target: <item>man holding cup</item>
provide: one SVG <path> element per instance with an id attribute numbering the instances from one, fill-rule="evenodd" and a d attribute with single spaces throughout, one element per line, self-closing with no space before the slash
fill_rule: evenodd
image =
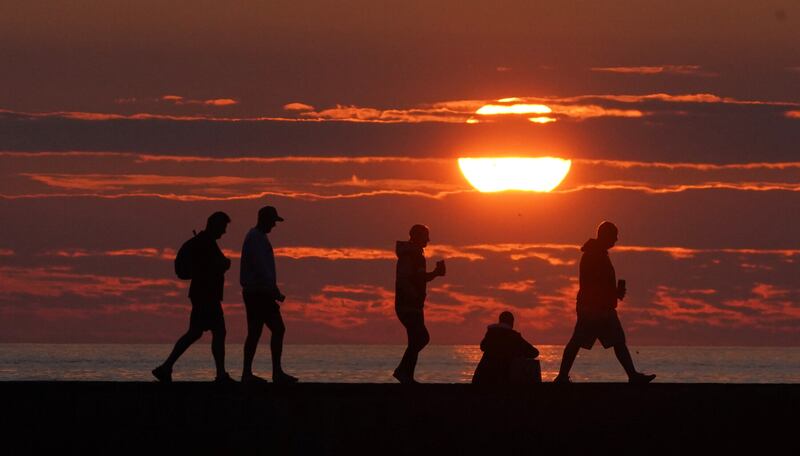
<path id="1" fill-rule="evenodd" d="M 569 373 L 580 348 L 591 349 L 598 338 L 604 348 L 614 347 L 615 354 L 628 376 L 630 384 L 647 384 L 655 378 L 655 374 L 644 374 L 636 371 L 625 339 L 625 335 L 616 311 L 617 301 L 624 299 L 626 292 L 625 280 L 617 282 L 614 269 L 607 251 L 616 244 L 618 237 L 618 229 L 612 222 L 604 221 L 598 226 L 596 239 L 589 239 L 581 249 L 583 253 L 580 264 L 580 287 L 577 298 L 577 322 L 572 336 L 564 350 L 559 373 L 554 382 L 569 383 Z"/>
<path id="2" fill-rule="evenodd" d="M 418 383 L 414 378 L 414 374 L 419 352 L 429 343 L 430 337 L 424 322 L 424 304 L 426 296 L 426 284 L 437 277 L 446 275 L 446 268 L 444 260 L 437 261 L 435 270 L 427 272 L 424 250 L 430 240 L 428 226 L 418 224 L 411 227 L 409 234 L 409 241 L 397 241 L 396 246 L 397 261 L 396 272 L 395 308 L 397 316 L 407 333 L 408 344 L 400 363 L 393 373 L 394 378 L 402 384 L 413 384 Z"/>

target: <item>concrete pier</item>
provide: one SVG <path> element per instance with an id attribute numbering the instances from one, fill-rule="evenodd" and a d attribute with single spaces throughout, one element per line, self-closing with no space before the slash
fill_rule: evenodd
<path id="1" fill-rule="evenodd" d="M 468 385 L 434 384 L 411 386 L 376 384 L 310 384 L 219 387 L 209 383 L 44 382 L 0 382 L 1 426 L 5 443 L 21 454 L 40 449 L 65 454 L 187 454 L 194 451 L 200 454 L 407 454 L 430 455 L 463 454 L 541 454 L 548 453 L 697 454 L 710 446 L 711 454 L 739 454 L 746 449 L 780 448 L 783 454 L 799 454 L 800 385 L 658 384 L 635 386 L 624 384 L 544 384 L 526 388 L 487 390 Z"/>

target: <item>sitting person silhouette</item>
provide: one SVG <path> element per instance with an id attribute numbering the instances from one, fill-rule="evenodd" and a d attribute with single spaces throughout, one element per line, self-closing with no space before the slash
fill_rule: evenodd
<path id="1" fill-rule="evenodd" d="M 498 323 L 489 325 L 485 336 L 480 345 L 483 355 L 473 375 L 472 383 L 483 385 L 504 385 L 512 383 L 512 366 L 515 359 L 524 358 L 535 358 L 539 355 L 539 351 L 524 339 L 521 334 L 513 329 L 514 317 L 511 312 L 505 311 L 500 314 Z"/>

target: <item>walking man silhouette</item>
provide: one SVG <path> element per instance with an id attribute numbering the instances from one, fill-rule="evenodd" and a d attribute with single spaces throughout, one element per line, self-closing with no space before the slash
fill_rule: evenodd
<path id="1" fill-rule="evenodd" d="M 216 383 L 230 383 L 234 381 L 225 370 L 225 343 L 226 331 L 222 304 L 225 272 L 230 268 L 231 262 L 222 252 L 217 244 L 217 240 L 221 238 L 231 220 L 225 212 L 215 212 L 207 220 L 206 228 L 195 236 L 191 241 L 191 250 L 188 254 L 190 259 L 191 279 L 189 294 L 192 306 L 189 329 L 176 343 L 172 351 L 164 363 L 152 370 L 153 376 L 161 382 L 171 382 L 173 366 L 180 356 L 195 342 L 201 338 L 204 331 L 210 330 L 212 334 L 211 348 L 216 367 Z"/>
<path id="2" fill-rule="evenodd" d="M 266 380 L 252 373 L 252 365 L 264 324 L 271 330 L 270 346 L 271 350 L 273 382 L 277 384 L 295 383 L 299 379 L 283 372 L 281 361 L 285 326 L 281 316 L 279 302 L 284 302 L 285 298 L 277 286 L 276 267 L 273 249 L 267 235 L 276 226 L 276 222 L 284 220 L 273 206 L 265 206 L 258 211 L 257 225 L 249 230 L 243 243 L 241 259 L 240 280 L 247 317 L 247 336 L 244 347 L 244 359 L 242 377 L 242 383 L 266 383 Z"/>
<path id="3" fill-rule="evenodd" d="M 625 335 L 616 311 L 617 301 L 625 298 L 626 290 L 624 281 L 617 282 L 614 269 L 607 251 L 618 242 L 618 229 L 612 222 L 604 221 L 597 228 L 597 238 L 590 239 L 583 245 L 579 279 L 580 286 L 577 298 L 577 320 L 573 335 L 564 350 L 559 373 L 554 381 L 558 383 L 569 383 L 569 373 L 580 348 L 591 349 L 598 338 L 604 348 L 614 347 L 615 355 L 629 377 L 629 383 L 638 384 L 648 383 L 655 378 L 655 374 L 644 374 L 636 371 L 625 339 Z"/>
<path id="4" fill-rule="evenodd" d="M 426 284 L 438 276 L 444 276 L 446 272 L 444 260 L 437 261 L 434 271 L 427 272 L 424 250 L 430 240 L 428 227 L 418 224 L 411 227 L 409 241 L 396 241 L 396 252 L 398 259 L 396 269 L 395 308 L 397 316 L 407 331 L 408 345 L 400 363 L 392 375 L 402 384 L 408 384 L 419 383 L 413 378 L 419 352 L 428 344 L 430 337 L 424 323 L 424 313 L 423 309 L 426 296 Z"/>

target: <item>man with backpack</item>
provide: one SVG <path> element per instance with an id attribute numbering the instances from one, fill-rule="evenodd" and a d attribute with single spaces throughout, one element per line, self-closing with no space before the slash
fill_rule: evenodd
<path id="1" fill-rule="evenodd" d="M 192 304 L 189 329 L 176 343 L 172 351 L 164 363 L 152 370 L 152 374 L 161 382 L 171 382 L 173 366 L 178 359 L 191 345 L 202 337 L 203 332 L 210 330 L 212 334 L 212 352 L 216 367 L 216 383 L 230 383 L 234 382 L 224 368 L 226 327 L 221 302 L 223 298 L 224 275 L 231 265 L 231 261 L 225 257 L 217 244 L 217 240 L 221 238 L 231 220 L 225 212 L 215 212 L 207 220 L 206 229 L 197 234 L 181 247 L 175 261 L 176 272 L 181 279 L 190 279 L 189 297 Z"/>

